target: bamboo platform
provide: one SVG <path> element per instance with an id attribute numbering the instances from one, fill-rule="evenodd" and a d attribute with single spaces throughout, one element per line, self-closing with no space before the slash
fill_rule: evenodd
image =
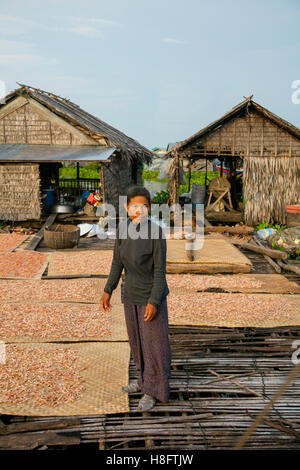
<path id="1" fill-rule="evenodd" d="M 0 449 L 68 449 L 72 448 L 112 450 L 157 449 L 183 450 L 204 449 L 231 449 L 250 426 L 255 418 L 268 403 L 293 368 L 291 357 L 295 350 L 292 346 L 293 340 L 300 340 L 300 332 L 298 327 L 254 328 L 240 328 L 180 326 L 169 326 L 172 354 L 171 395 L 168 403 L 159 403 L 147 413 L 137 412 L 137 405 L 141 394 L 130 394 L 130 411 L 125 413 L 92 416 L 48 417 L 30 417 L 6 415 L 0 416 Z M 300 449 L 300 376 L 294 382 L 280 399 L 247 443 L 243 449 Z M 253 263 L 253 273 L 271 274 L 275 272 L 261 255 L 239 247 L 240 251 Z M 95 245 L 100 242 L 99 249 L 104 249 L 102 242 L 95 239 L 86 239 L 87 249 L 97 249 Z M 136 379 L 137 373 L 131 357 L 129 368 L 130 381 Z M 300 275 L 284 273 L 285 277 L 300 284 Z M 43 252 L 42 241 L 36 249 Z"/>
<path id="2" fill-rule="evenodd" d="M 171 395 L 168 403 L 159 403 L 147 413 L 137 412 L 137 404 L 141 393 L 130 394 L 130 412 L 96 416 L 46 417 L 1 416 L 3 423 L 0 427 L 0 449 L 6 448 L 31 449 L 46 446 L 53 449 L 65 449 L 72 445 L 81 447 L 107 450 L 122 449 L 171 449 L 175 450 L 210 449 L 231 449 L 285 380 L 294 366 L 291 361 L 292 342 L 299 338 L 299 328 L 285 327 L 267 329 L 200 327 L 170 327 L 170 336 L 172 354 Z M 269 414 L 247 443 L 243 449 L 298 449 L 300 434 L 300 377 L 297 377 L 292 385 L 274 406 Z M 129 369 L 130 380 L 135 379 L 137 374 L 131 358 Z"/>

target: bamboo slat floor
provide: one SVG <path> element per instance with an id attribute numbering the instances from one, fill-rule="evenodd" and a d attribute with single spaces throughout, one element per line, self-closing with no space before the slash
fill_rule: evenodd
<path id="1" fill-rule="evenodd" d="M 67 449 L 73 446 L 90 449 L 174 449 L 231 449 L 270 400 L 293 368 L 292 355 L 295 351 L 293 342 L 300 339 L 300 328 L 288 326 L 273 328 L 235 328 L 196 326 L 170 326 L 172 357 L 171 395 L 168 404 L 159 403 L 147 413 L 137 412 L 137 404 L 140 397 L 138 393 L 130 395 L 130 412 L 110 415 L 59 417 L 31 417 L 4 415 L 0 416 L 0 448 L 36 449 L 40 448 Z M 244 447 L 246 449 L 300 449 L 300 378 L 298 377 L 280 399 Z M 253 273 L 274 273 L 273 268 L 259 255 L 240 248 L 253 264 Z M 284 277 L 300 284 L 300 276 L 283 272 Z M 131 358 L 129 369 L 130 380 L 136 379 L 136 370 Z M 105 249 L 94 242 L 93 249 Z M 85 240 L 88 250 L 90 240 Z M 37 251 L 45 251 L 39 246 Z"/>
<path id="2" fill-rule="evenodd" d="M 0 448 L 9 442 L 22 448 L 30 448 L 35 441 L 38 447 L 45 446 L 52 448 L 67 448 L 70 444 L 84 448 L 123 449 L 131 450 L 138 449 L 231 449 L 272 397 L 294 367 L 292 362 L 293 342 L 299 338 L 299 329 L 294 327 L 267 328 L 181 327 L 169 327 L 172 355 L 171 395 L 168 403 L 159 403 L 147 413 L 137 412 L 137 405 L 141 393 L 130 394 L 130 412 L 110 415 L 80 416 L 69 418 L 16 417 L 2 416 L 5 425 L 0 428 Z M 298 449 L 300 434 L 300 377 L 297 377 L 292 385 L 274 406 L 270 413 L 245 445 L 244 449 Z M 129 369 L 130 380 L 136 379 L 136 370 L 131 358 Z"/>

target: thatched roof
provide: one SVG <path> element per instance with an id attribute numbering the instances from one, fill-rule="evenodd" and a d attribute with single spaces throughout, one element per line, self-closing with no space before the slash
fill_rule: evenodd
<path id="1" fill-rule="evenodd" d="M 252 100 L 252 95 L 251 95 L 221 117 L 188 138 L 180 142 L 169 150 L 166 154 L 164 158 L 168 158 L 174 155 L 176 152 L 180 153 L 196 141 L 197 141 L 211 132 L 214 131 L 233 118 L 243 115 L 246 111 L 254 110 L 267 118 L 275 124 L 300 140 L 300 129 L 276 115 Z"/>
<path id="2" fill-rule="evenodd" d="M 0 108 L 14 99 L 19 96 L 29 97 L 35 100 L 47 108 L 52 112 L 66 121 L 70 124 L 78 128 L 97 143 L 101 139 L 105 139 L 108 146 L 115 147 L 123 156 L 129 160 L 136 158 L 140 159 L 148 164 L 152 161 L 153 153 L 133 139 L 129 137 L 120 131 L 84 110 L 69 100 L 49 92 L 26 85 L 17 83 L 21 86 L 7 95 L 4 100 L 4 104 L 0 105 Z"/>

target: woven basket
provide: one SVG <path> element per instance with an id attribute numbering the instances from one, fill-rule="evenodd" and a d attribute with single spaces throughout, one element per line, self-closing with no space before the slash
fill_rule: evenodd
<path id="1" fill-rule="evenodd" d="M 76 226 L 72 225 L 58 225 L 56 226 L 52 226 L 44 229 L 44 236 L 45 244 L 50 248 L 57 249 L 72 248 L 78 245 L 80 237 L 80 228 Z"/>

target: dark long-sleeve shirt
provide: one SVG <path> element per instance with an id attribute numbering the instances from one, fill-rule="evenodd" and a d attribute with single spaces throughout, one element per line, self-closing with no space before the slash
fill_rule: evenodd
<path id="1" fill-rule="evenodd" d="M 109 276 L 105 286 L 104 291 L 110 294 L 117 286 L 124 268 L 125 272 L 124 299 L 126 302 L 138 305 L 145 305 L 150 304 L 158 306 L 169 292 L 169 290 L 166 279 L 166 240 L 162 228 L 149 218 L 135 225 L 128 216 L 127 220 L 121 222 L 118 227 L 114 246 L 113 259 Z M 130 224 L 136 232 L 140 229 L 142 233 L 141 237 L 134 239 L 131 235 Z M 145 236 L 149 238 L 140 238 Z"/>

